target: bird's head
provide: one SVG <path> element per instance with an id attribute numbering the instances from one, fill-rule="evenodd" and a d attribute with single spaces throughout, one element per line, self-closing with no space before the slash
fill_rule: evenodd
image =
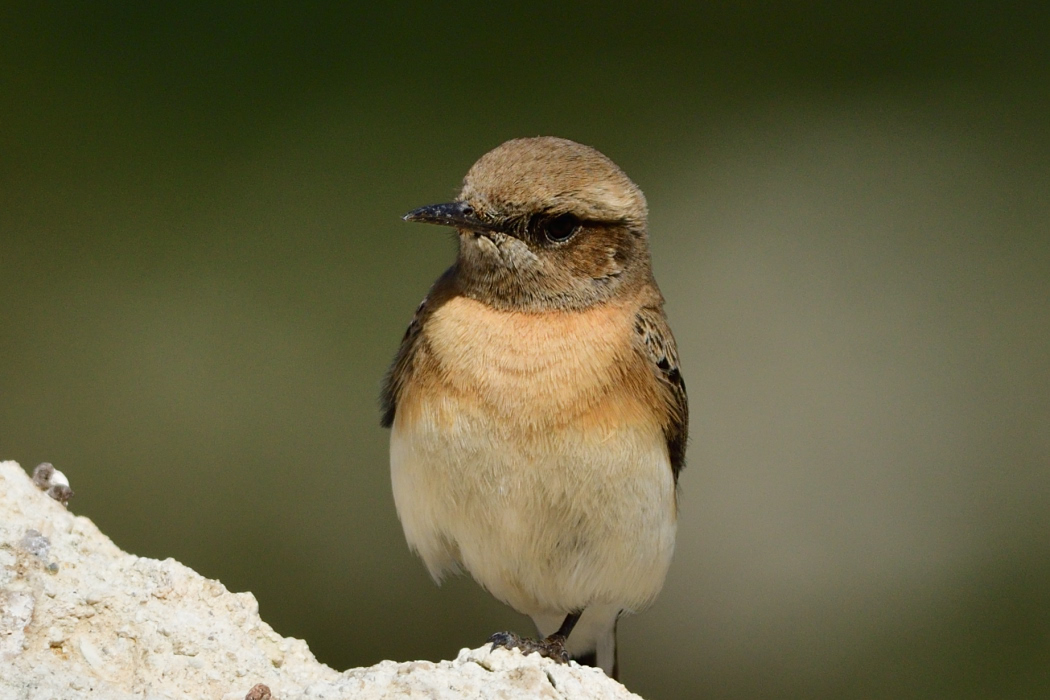
<path id="1" fill-rule="evenodd" d="M 454 202 L 423 207 L 407 214 L 405 220 L 453 226 L 459 233 L 459 253 L 455 271 L 457 283 L 463 293 L 498 308 L 529 311 L 585 308 L 638 288 L 652 278 L 647 233 L 647 204 L 641 191 L 613 162 L 598 151 L 566 139 L 541 137 L 510 140 L 482 156 L 467 173 L 460 195 Z"/>

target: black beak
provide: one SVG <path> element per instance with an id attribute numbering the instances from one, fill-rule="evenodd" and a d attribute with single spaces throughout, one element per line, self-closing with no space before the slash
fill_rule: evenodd
<path id="1" fill-rule="evenodd" d="M 481 232 L 490 231 L 494 228 L 480 220 L 476 215 L 474 209 L 467 202 L 458 201 L 449 203 L 430 205 L 416 209 L 404 215 L 403 221 L 429 223 Z"/>

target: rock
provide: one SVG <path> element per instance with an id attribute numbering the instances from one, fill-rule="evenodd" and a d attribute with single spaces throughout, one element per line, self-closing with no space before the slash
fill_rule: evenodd
<path id="1" fill-rule="evenodd" d="M 0 699 L 37 700 L 83 696 L 108 700 L 188 698 L 293 700 L 297 698 L 507 698 L 638 698 L 598 670 L 572 664 L 560 665 L 536 655 L 525 657 L 515 650 L 465 649 L 452 661 L 384 662 L 340 673 L 316 661 L 305 641 L 278 636 L 258 615 L 258 605 L 251 593 L 233 593 L 170 558 L 162 562 L 121 552 L 88 518 L 72 515 L 61 502 L 40 491 L 16 462 L 0 462 Z"/>

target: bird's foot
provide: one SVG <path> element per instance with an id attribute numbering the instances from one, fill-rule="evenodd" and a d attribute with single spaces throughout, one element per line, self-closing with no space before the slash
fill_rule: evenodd
<path id="1" fill-rule="evenodd" d="M 509 649 L 520 649 L 523 654 L 538 653 L 559 663 L 568 663 L 569 655 L 565 647 L 566 636 L 555 633 L 541 640 L 521 637 L 512 632 L 499 632 L 492 635 L 487 642 L 492 644 L 492 648 L 501 647 Z"/>

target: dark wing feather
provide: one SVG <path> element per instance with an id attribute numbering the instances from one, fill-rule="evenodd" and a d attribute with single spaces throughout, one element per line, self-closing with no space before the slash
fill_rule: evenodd
<path id="1" fill-rule="evenodd" d="M 451 296 L 455 271 L 454 265 L 441 276 L 417 308 L 413 318 L 404 335 L 397 353 L 383 380 L 380 398 L 381 410 L 381 426 L 387 428 L 392 426 L 396 413 L 397 405 L 403 390 L 411 375 L 416 355 L 423 341 L 422 328 L 427 317 Z"/>
<path id="2" fill-rule="evenodd" d="M 666 406 L 667 416 L 664 429 L 672 469 L 676 484 L 680 471 L 685 467 L 685 452 L 688 435 L 688 402 L 685 384 L 680 371 L 676 343 L 661 306 L 645 306 L 639 310 L 635 322 L 635 330 L 644 353 L 659 383 Z"/>
<path id="3" fill-rule="evenodd" d="M 393 423 L 399 398 L 403 387 L 411 371 L 412 361 L 421 336 L 422 318 L 427 306 L 427 298 L 423 299 L 417 310 L 403 337 L 397 353 L 383 380 L 380 397 L 381 411 L 381 427 L 390 428 Z"/>

